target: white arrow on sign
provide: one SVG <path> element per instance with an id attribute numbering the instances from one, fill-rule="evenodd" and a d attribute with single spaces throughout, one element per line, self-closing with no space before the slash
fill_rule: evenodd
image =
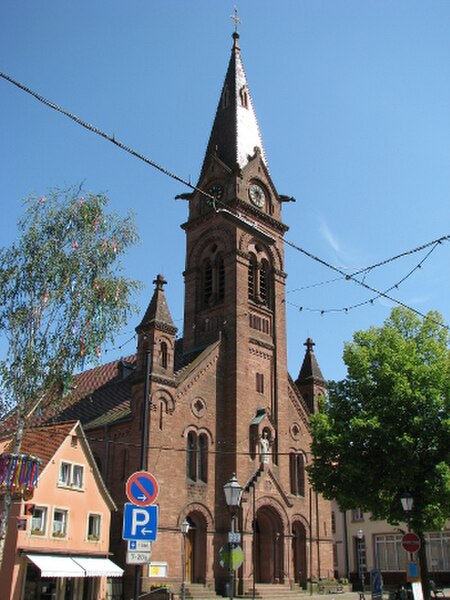
<path id="1" fill-rule="evenodd" d="M 138 540 L 129 540 L 128 543 L 128 551 L 138 551 L 151 552 L 152 548 L 152 542 L 148 541 Z"/>

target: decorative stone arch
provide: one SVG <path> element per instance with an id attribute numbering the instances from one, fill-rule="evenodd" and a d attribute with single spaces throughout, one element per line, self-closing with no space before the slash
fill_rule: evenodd
<path id="1" fill-rule="evenodd" d="M 270 258 L 271 265 L 274 272 L 278 272 L 283 271 L 283 259 L 281 254 L 278 248 L 275 244 L 269 246 L 264 243 L 259 241 L 255 236 L 247 232 L 243 232 L 240 237 L 238 243 L 238 248 L 240 253 L 244 256 L 249 257 L 249 246 L 253 241 L 264 248 L 267 254 Z"/>
<path id="2" fill-rule="evenodd" d="M 254 544 L 254 566 L 255 578 L 258 583 L 272 584 L 283 583 L 288 572 L 286 568 L 286 561 L 287 551 L 286 544 L 289 534 L 287 527 L 289 521 L 286 512 L 276 498 L 264 497 L 258 501 L 255 515 L 254 530 L 255 539 Z"/>
<path id="3" fill-rule="evenodd" d="M 151 396 L 150 401 L 150 405 L 152 410 L 154 411 L 158 410 L 159 404 L 160 401 L 164 402 L 166 409 L 166 414 L 173 414 L 175 407 L 175 401 L 171 393 L 166 390 L 161 388 L 154 391 Z"/>
<path id="4" fill-rule="evenodd" d="M 298 496 L 305 497 L 307 484 L 306 467 L 308 463 L 308 453 L 301 449 L 292 446 L 289 450 L 289 464 L 290 490 L 291 494 Z"/>
<path id="5" fill-rule="evenodd" d="M 192 503 L 185 506 L 178 516 L 178 528 L 181 532 L 181 523 L 186 519 L 190 525 L 189 529 L 183 540 L 184 544 L 185 571 L 186 581 L 194 583 L 205 583 L 207 578 L 208 550 L 208 532 L 212 531 L 214 523 L 212 515 L 206 506 L 200 503 Z"/>
<path id="6" fill-rule="evenodd" d="M 183 508 L 178 517 L 177 523 L 177 527 L 181 530 L 181 524 L 188 515 L 195 512 L 198 512 L 202 514 L 207 524 L 207 531 L 213 531 L 215 526 L 214 518 L 211 512 L 207 506 L 201 503 L 193 502 L 188 504 Z"/>
<path id="7" fill-rule="evenodd" d="M 308 542 L 310 531 L 310 522 L 302 515 L 297 513 L 292 516 L 291 523 L 291 561 L 292 573 L 294 581 L 301 586 L 306 587 L 308 575 Z"/>
<path id="8" fill-rule="evenodd" d="M 186 438 L 186 477 L 189 482 L 199 482 L 208 483 L 211 472 L 210 463 L 210 449 L 213 444 L 213 437 L 211 431 L 207 428 L 191 425 L 186 427 L 182 435 Z"/>
<path id="9" fill-rule="evenodd" d="M 287 513 L 284 507 L 281 502 L 277 499 L 269 496 L 261 496 L 263 497 L 257 498 L 255 508 L 256 514 L 260 508 L 264 506 L 268 506 L 272 508 L 279 516 L 281 520 L 283 527 L 283 529 L 286 533 L 289 529 L 289 518 Z M 249 508 L 247 512 L 244 517 L 244 530 L 252 530 L 253 511 L 250 507 L 251 503 L 249 502 Z"/>
<path id="10" fill-rule="evenodd" d="M 186 265 L 186 270 L 188 270 L 194 266 L 199 265 L 202 258 L 207 248 L 214 243 L 218 245 L 223 256 L 233 250 L 233 238 L 231 233 L 217 226 L 208 230 L 208 234 L 206 238 L 202 237 L 194 244 L 187 256 Z"/>
<path id="11" fill-rule="evenodd" d="M 173 364 L 174 346 L 174 337 L 166 334 L 168 333 L 158 331 L 155 341 L 156 343 L 156 350 L 158 354 L 155 357 L 158 361 L 159 366 L 167 369 L 170 364 Z M 166 362 L 166 366 L 163 365 L 162 348 L 163 343 L 164 345 L 165 343 L 167 351 Z"/>
<path id="12" fill-rule="evenodd" d="M 194 424 L 188 424 L 184 429 L 182 433 L 182 438 L 186 438 L 190 431 L 194 431 L 197 434 L 205 433 L 208 437 L 210 444 L 213 445 L 214 443 L 214 437 L 212 432 L 209 428 L 201 426 L 198 426 Z"/>

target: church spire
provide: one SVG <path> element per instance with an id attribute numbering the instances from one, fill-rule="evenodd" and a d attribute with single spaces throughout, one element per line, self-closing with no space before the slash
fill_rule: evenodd
<path id="1" fill-rule="evenodd" d="M 209 163 L 211 155 L 215 155 L 232 170 L 237 164 L 241 169 L 248 163 L 249 157 L 254 156 L 256 148 L 258 147 L 263 161 L 267 165 L 261 136 L 248 85 L 241 57 L 239 42 L 239 34 L 236 26 L 233 35 L 233 48 L 209 140 L 202 168 L 203 175 Z"/>

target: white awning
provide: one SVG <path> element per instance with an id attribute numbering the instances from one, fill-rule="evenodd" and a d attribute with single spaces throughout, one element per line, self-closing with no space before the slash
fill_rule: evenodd
<path id="1" fill-rule="evenodd" d="M 110 577 L 121 577 L 124 571 L 109 559 L 97 557 L 75 557 L 52 555 L 26 554 L 27 558 L 31 560 L 41 571 L 41 577 L 45 578 L 54 577 L 101 577 L 105 576 Z"/>
<path id="2" fill-rule="evenodd" d="M 122 577 L 124 570 L 107 558 L 87 557 L 88 558 L 80 557 L 75 557 L 72 559 L 86 571 L 86 577 L 100 577 L 104 576 L 111 577 Z"/>
<path id="3" fill-rule="evenodd" d="M 26 554 L 27 558 L 31 560 L 41 571 L 41 576 L 45 578 L 52 577 L 86 577 L 85 572 L 83 568 L 72 560 L 70 557 L 54 555 L 46 555 Z"/>

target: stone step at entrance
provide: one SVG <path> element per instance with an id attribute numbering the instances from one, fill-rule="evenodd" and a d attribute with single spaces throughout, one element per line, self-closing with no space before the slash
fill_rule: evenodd
<path id="1" fill-rule="evenodd" d="M 244 595 L 235 595 L 236 600 L 250 600 L 254 597 L 257 600 L 301 600 L 304 591 L 299 588 L 292 590 L 288 584 L 257 584 L 255 592 L 251 589 Z M 222 596 L 216 594 L 214 590 L 207 587 L 202 584 L 192 584 L 190 583 L 186 585 L 186 600 L 219 600 Z M 181 595 L 176 597 L 181 599 Z"/>
<path id="2" fill-rule="evenodd" d="M 298 600 L 303 591 L 299 588 L 293 589 L 287 584 L 257 584 L 254 596 L 256 600 L 279 600 L 283 599 L 290 600 Z M 247 600 L 253 598 L 253 591 L 249 590 L 244 596 Z"/>

